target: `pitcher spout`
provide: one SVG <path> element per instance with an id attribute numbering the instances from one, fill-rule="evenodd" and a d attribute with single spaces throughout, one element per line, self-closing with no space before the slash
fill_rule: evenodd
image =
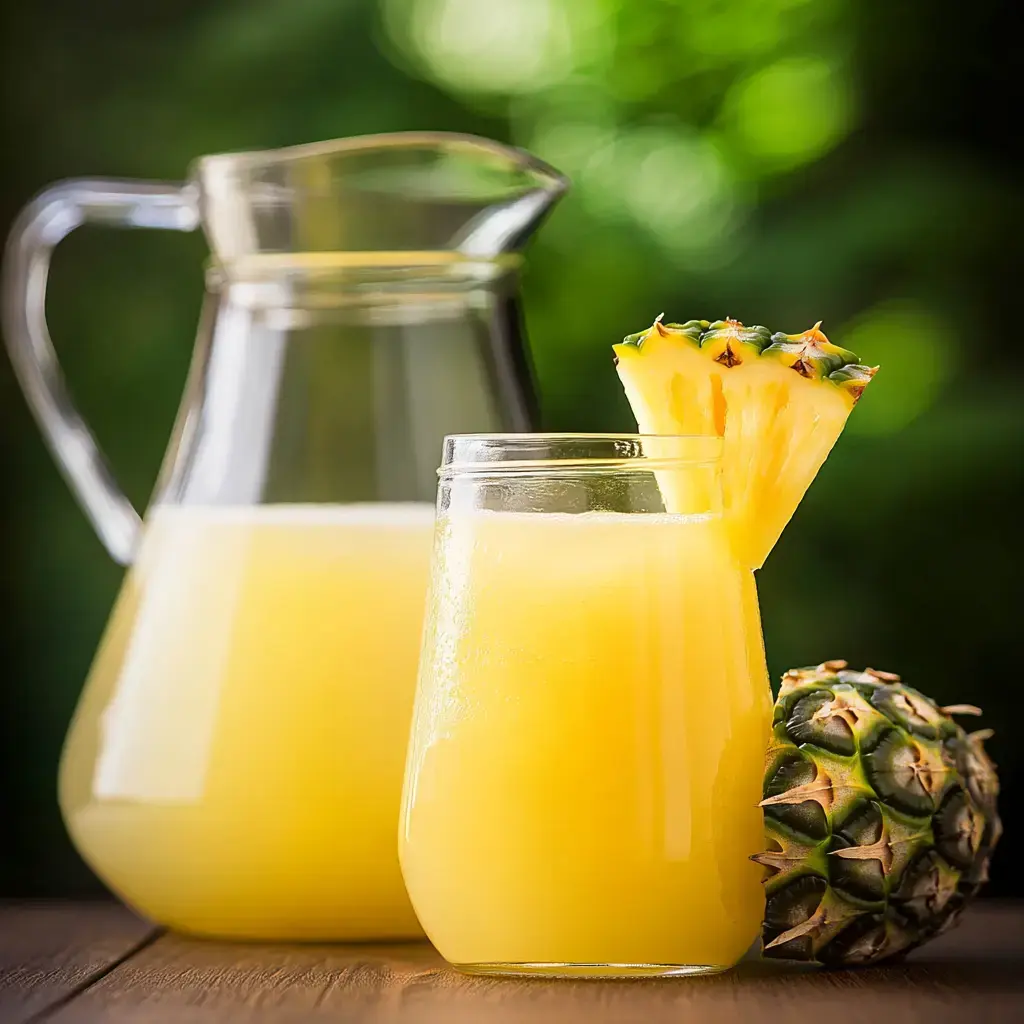
<path id="1" fill-rule="evenodd" d="M 213 251 L 222 264 L 244 257 L 301 252 L 378 253 L 407 254 L 410 265 L 417 262 L 416 254 L 443 252 L 476 259 L 492 259 L 519 250 L 568 186 L 567 178 L 525 151 L 475 136 L 432 132 L 412 132 L 362 137 L 268 151 L 203 157 L 196 167 L 204 224 Z"/>
<path id="2" fill-rule="evenodd" d="M 518 251 L 523 247 L 568 188 L 568 179 L 553 168 L 523 150 L 509 148 L 504 150 L 509 160 L 510 176 L 514 181 L 512 194 L 481 210 L 471 218 L 453 240 L 452 249 L 471 258 L 491 258 Z"/>

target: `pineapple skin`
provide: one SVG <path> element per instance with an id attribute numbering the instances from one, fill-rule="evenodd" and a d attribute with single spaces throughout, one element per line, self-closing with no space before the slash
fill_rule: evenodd
<path id="1" fill-rule="evenodd" d="M 726 515 L 739 561 L 748 567 L 761 567 L 838 438 L 850 413 L 877 369 L 859 364 L 855 354 L 832 344 L 817 325 L 799 334 L 770 333 L 764 326 L 745 326 L 737 320 L 693 320 L 680 324 L 663 324 L 659 318 L 649 329 L 629 336 L 614 348 L 617 370 L 641 433 L 714 434 L 724 437 L 723 481 Z"/>
<path id="2" fill-rule="evenodd" d="M 981 713 L 969 704 L 942 708 L 891 673 L 850 671 L 842 660 L 787 672 L 776 705 L 764 780 L 765 852 L 752 858 L 765 867 L 766 910 L 762 933 L 763 956 L 835 966 L 874 964 L 905 953 L 952 926 L 987 879 L 990 857 L 1002 831 L 997 809 L 998 781 L 994 766 L 982 748 L 990 730 L 966 734 L 951 715 Z"/>

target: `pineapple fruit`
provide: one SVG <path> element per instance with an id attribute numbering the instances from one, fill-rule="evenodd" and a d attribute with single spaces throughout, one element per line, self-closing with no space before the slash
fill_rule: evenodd
<path id="1" fill-rule="evenodd" d="M 818 666 L 787 672 L 775 708 L 772 740 L 767 755 L 763 805 L 767 851 L 752 858 L 767 869 L 763 955 L 835 965 L 874 963 L 910 950 L 953 924 L 964 906 L 986 880 L 990 856 L 1002 829 L 996 807 L 998 785 L 994 767 L 982 747 L 988 730 L 966 734 L 951 715 L 981 713 L 969 704 L 943 708 L 887 672 L 848 670 L 844 661 L 830 661 Z"/>
<path id="2" fill-rule="evenodd" d="M 716 434 L 724 438 L 723 485 L 726 517 L 731 526 L 738 557 L 751 568 L 760 568 L 841 433 L 849 414 L 877 369 L 859 364 L 857 356 L 831 343 L 817 325 L 799 335 L 772 334 L 762 326 L 746 327 L 735 319 L 664 324 L 659 317 L 650 329 L 630 336 L 614 347 L 617 370 L 642 434 Z M 667 505 L 672 506 L 672 494 L 664 493 Z"/>

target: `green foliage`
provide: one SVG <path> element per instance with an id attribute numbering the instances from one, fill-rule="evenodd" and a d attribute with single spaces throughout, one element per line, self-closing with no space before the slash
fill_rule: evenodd
<path id="1" fill-rule="evenodd" d="M 195 155 L 380 131 L 431 128 L 475 132 L 523 145 L 573 177 L 574 187 L 530 251 L 525 283 L 526 311 L 548 428 L 628 429 L 632 424 L 611 365 L 610 345 L 663 311 L 669 321 L 728 315 L 795 333 L 821 319 L 832 340 L 883 366 L 839 445 L 761 576 L 767 647 L 773 671 L 835 657 L 893 668 L 938 697 L 979 702 L 1000 731 L 990 747 L 1006 778 L 1020 773 L 1020 743 L 1008 734 L 1019 702 L 1013 673 L 1022 545 L 1013 496 L 1020 489 L 1024 446 L 1009 307 L 1024 236 L 1024 208 L 1004 138 L 1005 62 L 989 60 L 995 4 L 978 0 L 966 17 L 958 5 L 844 0 L 186 0 L 104 6 L 54 0 L 12 13 L 2 71 L 13 106 L 7 153 L 6 215 L 48 180 L 82 173 L 179 178 Z M 89 235 L 63 246 L 54 264 L 50 301 L 53 331 L 77 396 L 134 498 L 142 502 L 156 472 L 183 382 L 201 291 L 199 240 Z M 7 583 L 14 597 L 11 670 L 3 712 L 28 723 L 7 748 L 11 761 L 35 780 L 33 814 L 54 832 L 51 787 L 54 756 L 117 583 L 49 463 L 5 367 L 0 370 L 0 426 L 13 498 L 5 512 Z M 27 825 L 15 887 L 42 890 L 56 877 Z"/>

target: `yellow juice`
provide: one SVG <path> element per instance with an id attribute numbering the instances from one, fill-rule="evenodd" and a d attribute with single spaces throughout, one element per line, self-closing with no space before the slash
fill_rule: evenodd
<path id="1" fill-rule="evenodd" d="M 747 859 L 762 848 L 762 819 L 758 804 L 771 707 L 753 576 L 734 562 L 721 521 L 717 516 L 594 513 L 560 514 L 472 511 L 451 513 L 438 521 L 434 591 L 430 600 L 400 828 L 403 875 L 422 925 L 441 953 L 456 965 L 673 965 L 716 968 L 732 965 L 757 937 L 763 910 L 761 870 Z"/>
<path id="2" fill-rule="evenodd" d="M 158 922 L 192 933 L 251 938 L 338 939 L 403 937 L 421 934 L 401 881 L 395 837 L 429 566 L 433 508 L 416 504 L 351 506 L 165 507 L 154 510 L 97 657 L 68 738 L 60 774 L 60 802 L 73 840 L 89 864 L 124 899 Z"/>

